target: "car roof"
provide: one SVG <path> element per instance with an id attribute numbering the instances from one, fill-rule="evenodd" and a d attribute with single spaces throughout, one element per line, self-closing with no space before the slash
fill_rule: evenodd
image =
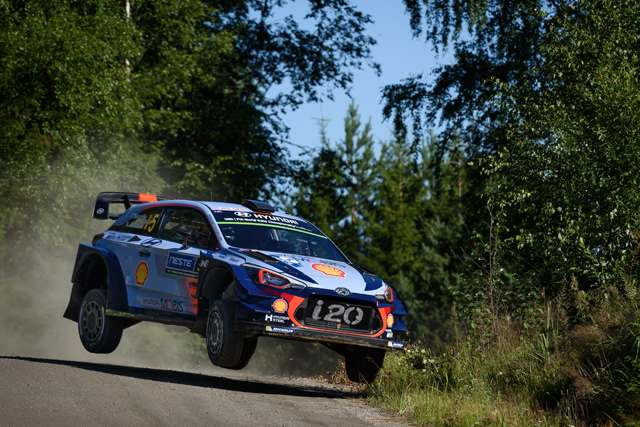
<path id="1" fill-rule="evenodd" d="M 293 215 L 286 212 L 277 210 L 273 212 L 263 212 L 251 209 L 241 204 L 235 203 L 211 201 L 199 201 L 183 199 L 167 199 L 161 201 L 153 202 L 143 205 L 142 210 L 146 207 L 155 206 L 177 205 L 186 206 L 200 207 L 204 206 L 208 208 L 213 212 L 218 211 L 243 211 L 261 213 L 269 215 L 276 215 L 303 221 L 309 222 L 298 216 Z"/>
<path id="2" fill-rule="evenodd" d="M 277 210 L 270 212 L 264 212 L 257 210 L 252 209 L 243 205 L 234 203 L 217 202 L 198 202 L 208 207 L 213 211 L 245 211 L 250 212 L 261 213 L 269 215 L 275 215 L 301 220 L 308 222 L 302 218 L 288 213 L 283 211 Z"/>

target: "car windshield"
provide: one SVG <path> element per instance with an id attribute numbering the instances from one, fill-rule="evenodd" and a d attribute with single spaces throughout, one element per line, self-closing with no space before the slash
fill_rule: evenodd
<path id="1" fill-rule="evenodd" d="M 258 213 L 249 211 L 213 211 L 214 217 L 221 230 L 224 239 L 229 246 L 268 252 L 276 252 L 323 258 L 340 261 L 348 262 L 342 254 L 329 239 L 325 236 L 313 225 L 305 221 L 275 215 Z"/>

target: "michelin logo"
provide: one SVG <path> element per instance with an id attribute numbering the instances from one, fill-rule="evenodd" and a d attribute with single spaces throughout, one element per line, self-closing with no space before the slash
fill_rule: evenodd
<path id="1" fill-rule="evenodd" d="M 290 334 L 294 334 L 295 332 L 295 330 L 293 329 L 280 327 L 274 326 L 266 326 L 266 331 L 270 332 L 274 332 Z"/>

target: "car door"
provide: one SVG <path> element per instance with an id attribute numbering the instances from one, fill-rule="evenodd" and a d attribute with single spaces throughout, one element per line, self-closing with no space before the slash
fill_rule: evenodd
<path id="1" fill-rule="evenodd" d="M 159 247 L 163 249 L 162 257 L 157 257 L 156 263 L 159 268 L 157 290 L 162 293 L 161 299 L 164 298 L 163 309 L 192 316 L 197 315 L 197 299 L 195 298 L 198 276 L 197 262 L 201 251 L 215 248 L 217 241 L 213 235 L 211 226 L 205 215 L 196 208 L 174 206 L 166 208 L 158 233 Z"/>

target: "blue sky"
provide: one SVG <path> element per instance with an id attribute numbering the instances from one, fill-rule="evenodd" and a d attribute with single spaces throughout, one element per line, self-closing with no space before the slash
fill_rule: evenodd
<path id="1" fill-rule="evenodd" d="M 373 59 L 381 65 L 382 73 L 379 77 L 372 69 L 354 70 L 354 80 L 351 94 L 360 114 L 363 125 L 371 118 L 373 138 L 377 143 L 390 140 L 392 136 L 392 126 L 389 121 L 382 122 L 382 112 L 381 91 L 385 85 L 396 83 L 407 77 L 421 73 L 426 77 L 430 77 L 433 69 L 444 62 L 447 57 L 441 52 L 437 56 L 430 45 L 424 42 L 424 35 L 422 39 L 413 39 L 409 24 L 409 17 L 401 0 L 352 0 L 354 4 L 363 12 L 372 16 L 374 23 L 368 27 L 367 32 L 378 41 L 372 49 Z M 291 128 L 290 135 L 292 144 L 312 148 L 320 148 L 320 118 L 328 119 L 327 135 L 332 147 L 344 138 L 344 119 L 352 99 L 340 91 L 334 91 L 334 101 L 325 98 L 322 103 L 307 103 L 284 117 L 285 123 Z M 298 158 L 302 150 L 294 145 L 288 145 L 293 158 Z"/>

